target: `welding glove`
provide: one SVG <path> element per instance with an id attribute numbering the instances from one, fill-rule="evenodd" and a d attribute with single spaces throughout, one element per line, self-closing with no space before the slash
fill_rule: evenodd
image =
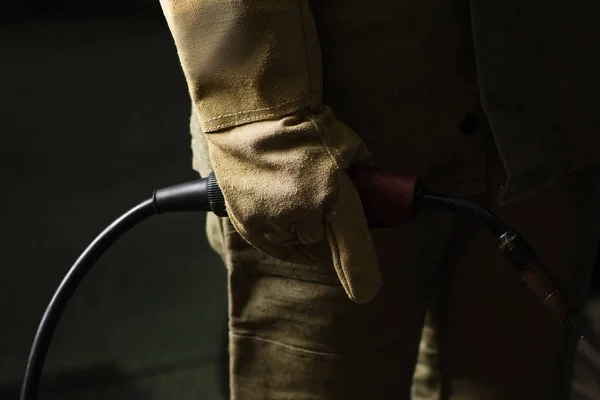
<path id="1" fill-rule="evenodd" d="M 202 130 L 207 138 L 210 156 L 216 177 L 223 192 L 229 217 L 236 230 L 251 245 L 272 257 L 285 261 L 334 268 L 349 298 L 358 303 L 370 302 L 382 285 L 375 249 L 371 240 L 359 195 L 345 171 L 352 164 L 370 161 L 370 154 L 361 140 L 350 128 L 338 120 L 330 108 L 322 104 L 320 52 L 315 25 L 306 0 L 253 0 L 232 2 L 219 0 L 160 0 L 174 40 Z"/>

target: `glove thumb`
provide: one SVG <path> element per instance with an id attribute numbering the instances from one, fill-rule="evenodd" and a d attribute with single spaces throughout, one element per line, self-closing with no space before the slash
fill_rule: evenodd
<path id="1" fill-rule="evenodd" d="M 383 284 L 376 253 L 370 234 L 360 198 L 349 177 L 345 172 L 341 171 L 339 175 L 339 191 L 336 202 L 332 208 L 326 219 L 326 233 L 333 260 L 333 264 L 340 281 L 349 298 L 356 303 L 366 303 L 372 300 L 379 291 Z"/>

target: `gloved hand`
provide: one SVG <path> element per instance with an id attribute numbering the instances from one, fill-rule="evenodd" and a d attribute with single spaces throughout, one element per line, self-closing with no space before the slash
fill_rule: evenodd
<path id="1" fill-rule="evenodd" d="M 371 241 L 360 199 L 344 170 L 351 164 L 368 160 L 369 154 L 356 134 L 335 118 L 331 110 L 322 105 L 322 77 L 319 42 L 308 0 L 260 0 L 242 1 L 202 0 L 161 0 L 161 5 L 173 36 L 202 131 L 206 134 L 215 174 L 223 191 L 229 215 L 236 229 L 253 246 L 281 260 L 302 263 L 321 263 L 325 268 L 333 266 L 349 297 L 356 302 L 368 302 L 381 287 L 381 278 L 373 245 Z"/>
<path id="2" fill-rule="evenodd" d="M 216 177 L 223 192 L 230 220 L 243 238 L 255 247 L 278 259 L 299 263 L 318 263 L 326 267 L 334 266 L 340 280 L 349 297 L 359 303 L 371 300 L 382 284 L 376 257 L 359 196 L 345 171 L 351 164 L 369 161 L 370 155 L 362 141 L 352 130 L 336 119 L 329 107 L 303 110 L 281 118 L 247 124 L 222 132 L 207 134 L 209 149 Z"/>

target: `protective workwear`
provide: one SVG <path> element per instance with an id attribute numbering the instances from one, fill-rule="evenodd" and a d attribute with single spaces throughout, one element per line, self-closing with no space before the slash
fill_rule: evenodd
<path id="1" fill-rule="evenodd" d="M 597 55 L 597 3 L 574 8 L 557 1 L 523 1 L 384 0 L 373 3 L 361 0 L 269 1 L 162 0 L 193 99 L 192 132 L 195 168 L 204 176 L 223 158 L 227 164 L 238 164 L 240 156 L 232 141 L 217 143 L 219 135 L 253 130 L 257 138 L 274 137 L 264 126 L 278 126 L 301 115 L 309 110 L 328 110 L 361 138 L 377 166 L 420 176 L 426 188 L 464 195 L 476 195 L 525 235 L 571 295 L 579 294 L 591 266 L 600 227 L 598 216 L 597 172 L 573 173 L 600 160 L 600 138 L 597 119 L 600 59 Z M 279 260 L 249 246 L 240 234 L 245 224 L 208 215 L 209 240 L 228 267 L 231 381 L 232 399 L 407 399 L 425 313 L 432 296 L 440 299 L 436 312 L 440 319 L 431 326 L 442 344 L 441 398 L 566 398 L 563 393 L 572 356 L 574 338 L 544 315 L 525 288 L 520 288 L 484 232 L 444 214 L 423 213 L 418 220 L 397 231 L 371 231 L 384 284 L 373 300 L 360 306 L 348 301 L 333 269 Z M 542 223 L 552 215 L 562 227 L 550 236 Z M 271 154 L 287 154 L 287 149 L 267 140 Z M 572 190 L 582 185 L 590 192 L 580 193 Z M 255 165 L 264 165 L 265 151 Z M 553 351 L 568 342 L 565 352 Z"/>
<path id="2" fill-rule="evenodd" d="M 331 110 L 322 104 L 321 75 L 318 40 L 307 2 L 270 0 L 258 2 L 163 2 L 196 107 L 202 129 L 207 135 L 214 171 L 222 189 L 231 221 L 240 235 L 256 248 L 278 259 L 303 264 L 320 264 L 325 268 L 333 266 L 349 297 L 359 303 L 370 301 L 381 287 L 381 278 L 359 196 L 344 170 L 354 163 L 368 161 L 370 156 L 361 139 L 348 127 L 337 120 Z"/>
<path id="3" fill-rule="evenodd" d="M 316 111 L 312 107 L 281 119 L 263 121 L 236 127 L 225 132 L 209 134 L 207 139 L 214 170 L 225 197 L 229 218 L 239 234 L 255 247 L 276 258 L 301 264 L 316 264 L 326 268 L 333 265 L 349 297 L 359 303 L 370 301 L 380 288 L 381 280 L 375 252 L 370 236 L 359 196 L 345 170 L 354 162 L 366 162 L 370 157 L 359 137 L 346 126 L 337 120 L 329 108 Z"/>

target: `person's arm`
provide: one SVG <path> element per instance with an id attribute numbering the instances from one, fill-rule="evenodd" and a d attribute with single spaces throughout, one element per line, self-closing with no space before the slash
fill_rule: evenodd
<path id="1" fill-rule="evenodd" d="M 331 109 L 322 103 L 322 82 L 319 44 L 315 25 L 307 0 L 234 0 L 161 0 L 162 7 L 172 33 L 201 127 L 208 139 L 210 155 L 217 179 L 223 191 L 230 219 L 236 229 L 251 245 L 276 258 L 297 263 L 322 263 L 325 267 L 333 265 L 348 296 L 356 302 L 370 302 L 382 284 L 376 256 L 358 194 L 344 170 L 352 164 L 370 161 L 370 154 L 359 137 L 348 127 L 336 119 Z"/>

